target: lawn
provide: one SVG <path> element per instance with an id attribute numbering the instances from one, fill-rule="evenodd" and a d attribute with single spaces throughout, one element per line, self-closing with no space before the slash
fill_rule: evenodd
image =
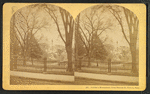
<path id="1" fill-rule="evenodd" d="M 101 74 L 114 75 L 128 76 L 132 76 L 137 77 L 140 75 L 129 72 L 125 72 L 121 71 L 122 72 L 117 72 L 113 70 L 112 69 L 111 73 L 107 73 L 109 72 L 106 70 L 92 70 L 92 71 L 88 69 L 84 69 L 82 67 L 82 69 L 75 72 L 79 72 L 88 73 Z"/>
<path id="2" fill-rule="evenodd" d="M 118 82 L 106 81 L 102 80 L 98 80 L 83 78 L 75 77 L 75 81 L 73 82 L 58 81 L 50 80 L 43 80 L 28 78 L 22 77 L 10 76 L 10 84 L 13 85 L 110 85 L 114 86 L 116 85 L 123 86 L 127 85 L 125 86 L 129 86 L 133 85 L 131 86 L 135 85 L 134 86 L 138 85 L 138 83 L 130 83 Z"/>
<path id="3" fill-rule="evenodd" d="M 58 62 L 48 62 L 47 65 L 46 71 L 44 71 L 44 66 L 43 62 L 39 61 L 36 62 L 34 61 L 33 65 L 31 61 L 27 61 L 25 66 L 24 64 L 23 66 L 23 62 L 22 61 L 18 61 L 17 64 L 17 69 L 14 70 L 16 71 L 29 72 L 36 73 L 40 73 L 51 74 L 66 75 L 74 75 L 74 72 L 68 72 L 66 71 L 67 67 L 68 66 L 63 65 L 59 65 Z"/>
<path id="4" fill-rule="evenodd" d="M 17 71 L 31 72 L 36 73 L 44 73 L 64 75 L 74 75 L 74 73 L 72 72 L 66 72 L 67 67 L 66 63 L 59 64 L 58 62 L 54 61 L 50 62 L 50 60 L 47 64 L 47 69 L 45 73 L 44 70 L 44 63 L 42 61 L 38 61 L 36 60 L 32 65 L 32 62 L 31 61 L 27 61 L 25 66 L 24 64 L 23 66 L 23 62 L 20 60 L 18 60 L 17 65 L 17 69 L 14 70 Z M 97 63 L 95 62 L 91 62 L 91 66 L 90 67 L 84 66 L 83 65 L 80 71 L 79 69 L 79 72 L 92 73 L 100 74 L 117 75 L 130 76 L 134 76 L 138 77 L 138 74 L 135 74 L 131 73 L 131 63 L 128 64 L 128 63 L 123 64 L 119 63 L 112 63 L 111 68 L 111 73 L 108 74 L 108 63 L 101 63 L 99 62 L 97 67 Z M 85 64 L 87 64 L 87 62 L 83 62 L 82 65 Z"/>

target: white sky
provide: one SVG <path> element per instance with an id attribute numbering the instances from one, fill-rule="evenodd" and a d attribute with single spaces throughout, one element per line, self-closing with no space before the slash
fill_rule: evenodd
<path id="1" fill-rule="evenodd" d="M 123 35 L 122 30 L 121 32 L 121 27 L 118 22 L 112 14 L 108 11 L 107 11 L 103 13 L 102 14 L 101 10 L 98 10 L 98 15 L 100 15 L 100 18 L 104 18 L 103 19 L 102 21 L 106 22 L 108 21 L 112 23 L 114 25 L 111 27 L 111 31 L 110 29 L 108 29 L 101 34 L 100 37 L 101 38 L 105 38 L 103 37 L 107 36 L 109 37 L 109 41 L 107 41 L 105 42 L 113 45 L 114 45 L 115 48 L 121 46 L 125 46 L 129 47 L 129 46 Z M 125 33 L 129 41 L 129 33 L 127 24 L 125 18 L 125 16 L 121 14 L 122 19 L 123 17 L 122 21 L 124 26 Z M 90 15 L 91 8 L 88 8 L 84 10 L 80 13 L 81 19 L 82 20 L 86 19 L 85 18 L 85 16 L 84 16 L 86 13 Z M 137 44 L 138 45 L 138 41 Z M 138 48 L 138 46 L 136 47 Z M 113 41 L 110 41 L 111 40 Z"/>
<path id="2" fill-rule="evenodd" d="M 46 19 L 46 21 L 50 24 L 47 27 L 47 29 L 41 29 L 35 36 L 37 39 L 41 37 L 41 36 L 45 37 L 39 42 L 42 42 L 47 43 L 50 47 L 52 44 L 52 39 L 53 41 L 53 45 L 61 45 L 65 46 L 61 38 L 60 37 L 58 32 L 57 29 L 56 25 L 49 15 L 45 11 L 41 11 L 39 12 L 39 16 L 42 20 L 42 18 Z M 109 43 L 113 45 L 114 45 L 115 48 L 121 46 L 126 46 L 130 47 L 129 46 L 126 41 L 121 31 L 120 25 L 119 24 L 116 20 L 111 13 L 105 12 L 107 13 L 105 13 L 100 17 L 104 17 L 104 21 L 109 20 L 112 22 L 113 22 L 113 27 L 111 27 L 111 30 L 108 30 L 104 32 L 103 33 L 100 37 L 100 38 L 104 38 L 106 35 L 110 38 L 108 39 L 112 39 L 112 41 L 108 41 L 105 43 Z M 63 35 L 64 37 L 65 31 L 64 33 L 63 25 L 60 25 L 60 28 L 61 32 Z M 58 16 L 59 24 L 63 24 L 62 23 L 61 19 L 58 13 Z M 124 24 L 125 28 L 124 28 L 126 31 L 126 35 L 128 31 L 126 23 Z M 84 12 L 83 10 L 81 13 L 81 15 L 83 11 Z M 118 40 L 118 45 L 117 43 Z M 137 44 L 138 46 L 138 43 Z"/>

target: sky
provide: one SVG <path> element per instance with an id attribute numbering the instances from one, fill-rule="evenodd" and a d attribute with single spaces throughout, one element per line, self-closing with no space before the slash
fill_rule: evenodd
<path id="1" fill-rule="evenodd" d="M 106 10 L 106 11 L 102 13 L 101 9 L 99 9 L 98 11 L 97 9 L 98 15 L 102 20 L 104 23 L 108 23 L 108 22 L 112 23 L 112 26 L 110 28 L 112 29 L 108 29 L 103 32 L 100 36 L 101 39 L 106 36 L 108 36 L 109 39 L 110 40 L 105 42 L 111 44 L 116 48 L 120 46 L 125 46 L 129 47 L 129 45 L 125 39 L 121 29 L 121 27 L 117 20 L 116 19 L 110 12 Z M 123 27 L 128 40 L 130 41 L 129 38 L 129 33 L 128 26 L 126 21 L 125 16 L 123 13 L 123 12 L 119 15 L 121 15 L 123 24 Z M 90 16 L 91 8 L 92 7 L 90 7 L 86 9 L 80 13 L 81 19 L 82 21 L 82 19 L 86 21 L 85 16 L 83 15 L 88 14 L 86 15 Z M 137 47 L 138 49 L 138 45 L 139 45 L 137 40 Z"/>
<path id="2" fill-rule="evenodd" d="M 53 41 L 53 46 L 56 45 L 60 45 L 65 46 L 61 38 L 60 37 L 58 32 L 57 29 L 56 25 L 53 20 L 46 11 L 39 11 L 38 15 L 39 17 L 39 21 L 44 19 L 48 22 L 48 26 L 47 24 L 46 28 L 43 28 L 36 33 L 35 37 L 38 39 L 42 36 L 44 37 L 40 40 L 40 43 L 47 43 L 51 48 L 52 44 L 52 39 Z M 102 17 L 104 22 L 108 21 L 112 23 L 114 25 L 110 28 L 112 29 L 106 30 L 105 32 L 101 33 L 103 34 L 99 37 L 103 39 L 104 38 L 107 36 L 109 37 L 109 40 L 105 42 L 111 44 L 116 48 L 120 46 L 125 46 L 129 47 L 129 46 L 123 35 L 121 31 L 121 28 L 119 24 L 112 14 L 110 12 L 106 12 L 102 14 L 103 13 L 99 12 L 101 19 Z M 57 11 L 58 20 L 60 25 L 60 29 L 63 36 L 65 35 L 65 33 L 62 22 L 61 18 L 59 13 Z M 81 21 L 83 18 L 84 12 L 90 12 L 90 8 L 88 8 L 81 12 Z M 128 28 L 124 20 L 124 28 L 127 35 L 128 33 Z M 138 43 L 137 44 L 138 46 Z"/>

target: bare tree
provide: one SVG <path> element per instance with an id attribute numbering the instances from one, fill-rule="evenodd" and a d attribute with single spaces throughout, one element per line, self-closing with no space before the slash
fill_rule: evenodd
<path id="1" fill-rule="evenodd" d="M 86 50 L 84 46 L 84 40 L 82 36 L 80 30 L 79 32 L 80 28 L 79 30 L 80 16 L 80 14 L 79 14 L 76 19 L 75 24 L 75 66 L 76 70 L 81 69 L 81 64 L 82 62 L 81 61 L 85 54 L 86 54 Z"/>
<path id="2" fill-rule="evenodd" d="M 14 32 L 14 28 L 15 30 L 14 25 L 14 20 L 12 17 L 12 20 L 10 22 L 10 69 L 13 70 L 13 68 L 17 68 L 17 57 L 21 54 L 19 53 L 21 50 L 19 44 L 19 43 L 16 38 L 17 34 L 18 33 Z"/>
<path id="3" fill-rule="evenodd" d="M 96 9 L 92 8 L 89 14 L 85 13 L 84 17 L 83 15 L 84 19 L 83 18 L 79 26 L 80 31 L 84 39 L 82 39 L 83 42 L 87 51 L 88 62 L 88 66 L 90 66 L 91 57 L 93 52 L 92 45 L 93 47 L 93 35 L 95 35 L 99 37 L 106 29 L 110 29 L 110 28 L 112 24 L 108 22 L 106 23 L 105 24 L 102 20 L 104 19 L 102 18 L 101 17 L 101 13 L 98 13 Z"/>
<path id="4" fill-rule="evenodd" d="M 136 51 L 137 39 L 138 31 L 139 21 L 137 17 L 134 13 L 127 9 L 123 7 L 123 10 L 127 24 L 129 33 L 129 39 L 128 39 L 124 29 L 123 23 L 124 23 L 120 13 L 121 13 L 121 10 L 117 7 L 113 8 L 113 6 L 108 6 L 109 10 L 113 15 L 120 25 L 121 26 L 121 30 L 125 39 L 129 45 L 132 57 L 132 71 L 133 73 L 137 72 L 136 65 Z"/>
<path id="5" fill-rule="evenodd" d="M 72 42 L 73 38 L 74 24 L 74 20 L 72 16 L 71 17 L 70 13 L 65 10 L 61 8 L 58 9 L 61 17 L 61 19 L 63 23 L 65 34 L 65 39 L 63 36 L 61 32 L 60 26 L 57 15 L 56 16 L 56 11 L 57 11 L 53 6 L 49 7 L 48 5 L 44 4 L 46 12 L 48 13 L 55 23 L 57 28 L 57 30 L 63 42 L 64 42 L 67 54 L 68 62 L 68 66 L 67 71 L 71 72 L 73 70 L 72 67 Z"/>
<path id="6" fill-rule="evenodd" d="M 47 25 L 47 24 L 45 20 L 38 20 L 39 16 L 38 18 L 37 11 L 34 11 L 32 10 L 33 6 L 29 6 L 27 7 L 19 10 L 13 15 L 12 19 L 14 22 L 13 27 L 14 25 L 14 32 L 16 32 L 16 36 L 15 36 L 17 40 L 18 41 L 21 48 L 24 61 L 23 63 L 25 66 L 26 62 L 26 57 L 30 55 L 29 54 L 30 45 L 29 45 L 32 39 L 32 37 L 34 37 L 37 32 L 42 28 L 45 28 L 43 27 Z"/>

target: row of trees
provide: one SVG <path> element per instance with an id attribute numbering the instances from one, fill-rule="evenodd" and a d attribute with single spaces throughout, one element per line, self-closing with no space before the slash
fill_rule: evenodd
<path id="1" fill-rule="evenodd" d="M 82 19 L 82 21 L 80 21 L 80 13 L 76 19 L 76 25 L 77 29 L 76 31 L 78 35 L 78 37 L 76 34 L 77 40 L 76 40 L 78 43 L 80 38 L 83 44 L 84 45 L 79 45 L 86 49 L 86 53 L 88 57 L 88 66 L 90 66 L 90 60 L 92 57 L 100 59 L 104 59 L 108 56 L 111 56 L 108 54 L 111 54 L 109 49 L 108 49 L 106 50 L 103 43 L 108 39 L 104 39 L 104 42 L 101 42 L 100 35 L 107 29 L 111 29 L 112 24 L 110 23 L 106 23 L 106 25 L 102 25 L 104 24 L 100 16 L 101 16 L 103 12 L 108 11 L 112 14 L 119 24 L 121 28 L 121 31 L 125 39 L 129 45 L 131 53 L 132 59 L 132 72 L 135 73 L 137 72 L 136 65 L 137 56 L 136 52 L 137 46 L 138 29 L 139 21 L 137 17 L 134 13 L 127 9 L 123 7 L 113 6 L 108 5 L 106 6 L 96 6 L 91 9 L 91 12 L 88 8 L 88 12 L 90 11 L 90 13 L 88 15 L 85 13 Z M 126 33 L 124 24 L 127 23 L 128 30 L 129 34 L 129 38 L 128 35 Z M 100 15 L 98 12 L 98 14 L 95 12 L 100 11 L 100 8 L 102 11 Z M 77 47 L 79 49 L 81 49 L 81 47 L 74 46 Z M 122 16 L 123 14 L 125 17 Z M 87 33 L 87 34 L 85 33 L 86 31 Z M 95 55 L 96 57 L 93 56 Z M 125 21 L 124 19 L 125 18 Z M 85 19 L 87 20 L 84 20 Z M 108 51 L 109 50 L 109 53 Z"/>
<path id="2" fill-rule="evenodd" d="M 113 24 L 108 18 L 108 21 L 101 17 L 102 14 L 109 11 L 112 15 L 118 22 L 121 28 L 121 31 L 124 36 L 124 37 L 128 44 L 129 44 L 132 57 L 132 72 L 136 72 L 135 64 L 136 62 L 136 48 L 138 29 L 138 23 L 139 25 L 138 18 L 131 11 L 125 8 L 116 6 L 96 6 L 91 8 L 88 12 L 80 13 L 77 17 L 75 21 L 74 20 L 70 13 L 63 9 L 59 7 L 54 6 L 47 4 L 35 4 L 37 5 L 30 6 L 25 10 L 20 10 L 16 12 L 12 18 L 13 24 L 13 30 L 16 34 L 16 38 L 18 42 L 21 49 L 22 54 L 24 58 L 28 55 L 28 51 L 37 52 L 32 50 L 37 48 L 33 48 L 31 51 L 31 40 L 37 40 L 34 36 L 41 29 L 50 24 L 43 19 L 39 20 L 37 17 L 37 13 L 39 13 L 39 11 L 43 11 L 47 13 L 52 20 L 49 22 L 53 21 L 57 29 L 57 31 L 61 39 L 65 45 L 66 53 L 67 53 L 68 65 L 67 71 L 71 71 L 73 70 L 72 65 L 73 65 L 72 61 L 73 47 L 73 38 L 75 33 L 75 60 L 78 61 L 78 60 L 84 58 L 82 57 L 87 57 L 88 61 L 88 66 L 90 66 L 91 62 L 91 58 L 101 59 L 101 60 L 105 59 L 109 56 L 110 52 L 110 50 L 106 49 L 105 45 L 104 44 L 106 40 L 107 42 L 108 37 L 102 39 L 101 36 L 106 30 L 110 29 L 110 31 Z M 129 35 L 129 39 L 126 33 L 124 27 L 124 23 L 127 23 L 128 27 Z M 125 15 L 126 22 L 125 20 L 121 20 L 125 18 L 121 15 Z M 62 32 L 66 32 L 64 36 Z M 57 54 L 61 54 L 60 50 Z M 37 42 L 33 41 L 38 45 L 38 41 Z M 34 13 L 32 10 L 34 7 Z"/>

